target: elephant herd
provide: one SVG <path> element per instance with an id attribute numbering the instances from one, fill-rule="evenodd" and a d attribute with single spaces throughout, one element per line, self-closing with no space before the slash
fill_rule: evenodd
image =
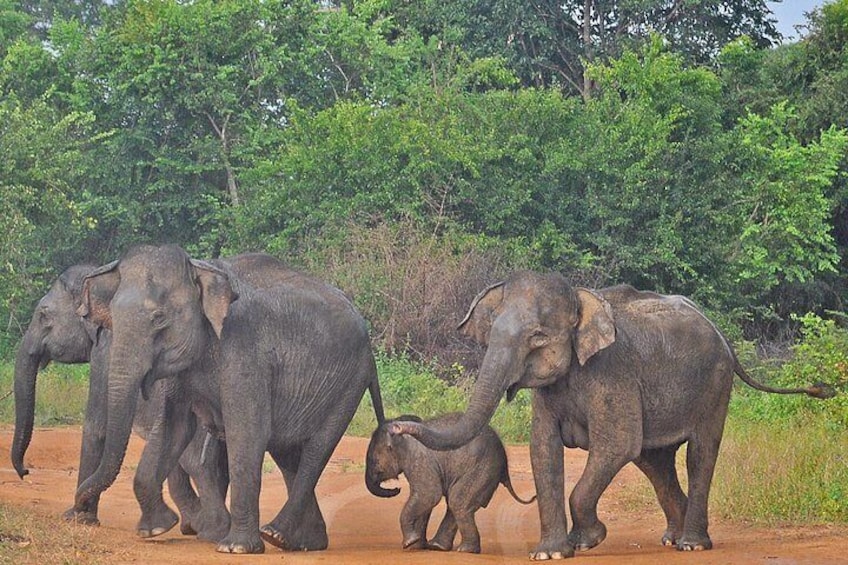
<path id="1" fill-rule="evenodd" d="M 480 541 L 473 517 L 502 482 L 521 503 L 510 484 L 503 445 L 488 424 L 502 396 L 511 400 L 520 388 L 533 388 L 530 452 L 542 536 L 530 559 L 564 558 L 602 543 L 607 531 L 596 512 L 599 498 L 623 465 L 632 462 L 650 479 L 668 523 L 661 543 L 683 550 L 709 549 L 707 502 L 734 376 L 760 391 L 833 397 L 832 388 L 820 383 L 806 388 L 778 389 L 755 382 L 743 369 L 726 337 L 689 299 L 619 286 L 597 290 L 574 288 L 561 275 L 520 272 L 483 290 L 474 300 L 459 329 L 487 347 L 466 412 L 424 422 L 412 416 L 386 420 L 366 322 L 342 292 L 267 255 L 254 253 L 206 261 L 194 259 L 176 245 L 134 247 L 119 260 L 99 267 L 80 265 L 65 270 L 38 304 L 17 353 L 15 373 L 16 425 L 10 458 L 21 478 L 28 473 L 23 460 L 33 433 L 36 373 L 49 362 L 90 363 L 90 383 L 74 504 L 64 518 L 97 525 L 99 497 L 117 478 L 133 428 L 146 442 L 132 485 L 142 514 L 136 530 L 141 537 L 157 536 L 180 524 L 181 532 L 214 542 L 221 553 L 261 553 L 267 543 L 286 550 L 322 550 L 328 546 L 327 530 L 315 493 L 315 485 L 365 393 L 369 392 L 378 425 L 367 451 L 366 486 L 376 496 L 394 496 L 398 491 L 379 484 L 404 472 L 410 484 L 410 497 L 400 516 L 404 547 L 451 550 L 458 529 L 462 539 L 458 551 L 480 552 Z M 276 518 L 259 526 L 259 496 L 263 459 L 267 451 L 281 470 L 289 494 Z M 573 527 L 566 528 L 563 446 L 588 450 L 587 466 L 568 497 Z M 425 539 L 430 511 L 444 495 L 449 508 L 435 538 Z M 687 493 L 681 488 L 675 465 L 675 452 L 686 442 Z M 163 483 L 167 480 L 179 517 L 163 500 Z"/>

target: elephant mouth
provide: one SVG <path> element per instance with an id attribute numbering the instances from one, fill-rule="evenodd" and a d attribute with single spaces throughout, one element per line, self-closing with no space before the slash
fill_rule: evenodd
<path id="1" fill-rule="evenodd" d="M 521 387 L 519 383 L 516 383 L 510 386 L 509 386 L 506 392 L 506 398 L 509 403 L 514 399 Z"/>
<path id="2" fill-rule="evenodd" d="M 382 488 L 390 490 L 400 490 L 401 484 L 400 480 L 397 478 L 389 478 L 380 481 L 379 486 Z"/>

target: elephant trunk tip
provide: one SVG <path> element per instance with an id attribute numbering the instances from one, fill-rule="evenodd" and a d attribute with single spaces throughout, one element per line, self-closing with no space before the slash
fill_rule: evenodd
<path id="1" fill-rule="evenodd" d="M 828 399 L 836 396 L 836 391 L 832 386 L 823 382 L 817 382 L 806 390 L 806 394 L 814 398 L 823 399 Z"/>
<path id="2" fill-rule="evenodd" d="M 391 498 L 396 496 L 400 494 L 401 488 L 396 488 L 386 489 L 379 485 L 373 485 L 369 483 L 367 486 L 369 491 L 372 495 L 377 496 L 383 498 Z"/>
<path id="3" fill-rule="evenodd" d="M 22 462 L 13 461 L 13 465 L 20 479 L 22 479 L 30 473 L 29 469 L 24 466 Z"/>
<path id="4" fill-rule="evenodd" d="M 387 430 L 390 436 L 409 435 L 416 436 L 418 431 L 419 426 L 416 423 L 408 421 L 396 421 L 391 423 L 387 426 Z"/>

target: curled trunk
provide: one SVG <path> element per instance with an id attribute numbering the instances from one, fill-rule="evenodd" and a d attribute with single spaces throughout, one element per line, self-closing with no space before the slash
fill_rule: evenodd
<path id="1" fill-rule="evenodd" d="M 377 472 L 375 471 L 376 467 L 372 460 L 371 454 L 369 453 L 367 458 L 365 479 L 367 488 L 371 494 L 379 497 L 388 498 L 396 496 L 400 493 L 400 488 L 386 489 L 381 486 L 382 481 Z"/>
<path id="2" fill-rule="evenodd" d="M 453 426 L 437 430 L 422 424 L 411 422 L 396 422 L 392 424 L 393 433 L 406 433 L 415 437 L 428 448 L 442 451 L 455 449 L 464 445 L 480 433 L 484 426 L 488 424 L 507 388 L 520 376 L 516 362 L 517 356 L 510 347 L 492 342 L 485 356 L 467 409 Z"/>

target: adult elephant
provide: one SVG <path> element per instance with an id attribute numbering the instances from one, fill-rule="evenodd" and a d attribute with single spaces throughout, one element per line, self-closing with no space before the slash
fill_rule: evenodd
<path id="1" fill-rule="evenodd" d="M 384 421 L 375 366 L 365 322 L 341 291 L 304 275 L 292 275 L 264 288 L 247 273 L 223 263 L 216 265 L 190 258 L 180 247 L 169 245 L 160 247 L 142 246 L 129 251 L 121 260 L 100 268 L 86 278 L 80 314 L 98 325 L 112 330 L 106 445 L 100 466 L 78 489 L 76 499 L 81 504 L 108 488 L 116 478 L 124 457 L 137 398 L 161 378 L 178 381 L 185 395 L 167 402 L 165 426 L 159 426 L 149 439 L 136 472 L 136 494 L 142 507 L 142 519 L 159 520 L 156 497 L 141 496 L 153 492 L 193 433 L 195 420 L 226 440 L 231 484 L 230 499 L 231 527 L 218 546 L 219 552 L 258 553 L 264 551 L 263 539 L 280 548 L 314 550 L 327 548 L 327 534 L 314 491 L 317 480 L 350 421 L 366 389 L 370 390 L 378 422 Z M 258 502 L 263 458 L 266 449 L 283 472 L 289 497 L 278 515 L 260 530 Z M 285 267 L 270 256 L 255 255 L 255 261 Z"/>
<path id="2" fill-rule="evenodd" d="M 84 421 L 78 478 L 78 485 L 85 481 L 99 465 L 104 443 L 110 332 L 80 318 L 76 312 L 81 300 L 83 279 L 96 268 L 91 265 L 75 265 L 62 272 L 46 294 L 39 300 L 17 352 L 14 381 L 16 422 L 11 454 L 12 463 L 21 479 L 29 473 L 23 461 L 33 433 L 37 373 L 52 361 L 69 364 L 90 363 L 89 393 Z M 226 461 L 220 442 L 206 442 L 204 433 L 199 433 L 168 478 L 170 492 L 181 514 L 181 531 L 186 534 L 197 534 L 202 538 L 220 537 L 220 530 L 229 526 L 229 516 L 223 502 L 228 484 Z M 163 398 L 169 392 L 160 385 L 148 401 L 139 401 L 134 424 L 135 431 L 144 438 L 150 433 L 163 406 Z M 98 513 L 99 495 L 80 504 L 76 504 L 63 514 L 66 519 L 89 525 L 99 525 Z M 204 442 L 208 462 L 201 465 Z M 192 487 L 190 476 L 194 477 L 200 496 Z"/>
<path id="3" fill-rule="evenodd" d="M 824 384 L 804 389 L 775 389 L 756 382 L 747 375 L 725 337 L 687 298 L 637 291 L 626 285 L 595 291 L 571 287 L 561 275 L 521 272 L 484 290 L 475 299 L 459 328 L 487 347 L 466 413 L 451 429 L 436 429 L 410 422 L 394 422 L 393 433 L 410 433 L 430 448 L 450 449 L 468 442 L 489 421 L 503 393 L 511 400 L 520 388 L 534 388 L 532 405 L 531 458 L 541 522 L 541 538 L 530 559 L 563 558 L 601 543 L 607 531 L 597 515 L 597 501 L 618 471 L 631 460 L 647 475 L 655 490 L 668 523 L 661 542 L 683 550 L 710 549 L 712 545 L 708 532 L 707 502 L 735 372 L 754 389 L 779 393 L 802 393 L 821 398 L 834 394 Z M 589 450 L 587 465 L 569 497 L 573 527 L 568 534 L 564 505 L 563 446 Z M 687 443 L 688 496 L 681 490 L 675 466 L 675 453 L 682 443 Z"/>

